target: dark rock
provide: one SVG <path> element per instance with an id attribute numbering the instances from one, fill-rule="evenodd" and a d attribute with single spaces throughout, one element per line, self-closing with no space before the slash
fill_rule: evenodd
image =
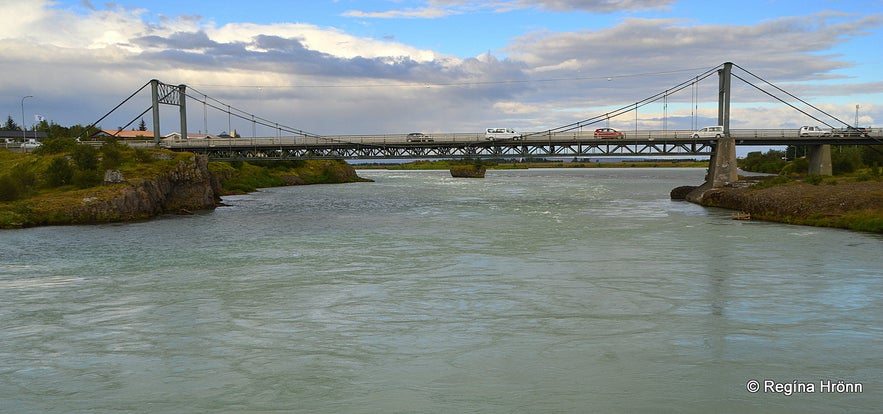
<path id="1" fill-rule="evenodd" d="M 697 186 L 681 186 L 677 187 L 670 192 L 671 199 L 676 200 L 684 200 L 690 192 L 697 188 Z"/>

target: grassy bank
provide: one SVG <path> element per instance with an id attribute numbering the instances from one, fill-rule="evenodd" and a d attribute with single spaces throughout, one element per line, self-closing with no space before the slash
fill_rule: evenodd
<path id="1" fill-rule="evenodd" d="M 70 211 L 89 201 L 114 199 L 123 196 L 129 186 L 153 180 L 183 164 L 191 164 L 195 154 L 173 152 L 160 149 L 134 149 L 123 145 L 107 144 L 99 150 L 85 146 L 76 146 L 67 151 L 24 154 L 0 149 L 0 228 L 15 228 L 47 224 L 71 224 L 79 221 L 65 219 Z M 357 176 L 354 170 L 342 160 L 303 161 L 254 163 L 242 162 L 210 162 L 207 169 L 218 179 L 221 187 L 218 196 L 252 192 L 260 188 L 280 186 L 368 181 Z M 118 171 L 124 181 L 111 184 L 104 183 L 106 170 Z M 107 211 L 106 221 L 120 221 L 119 211 Z"/>
<path id="2" fill-rule="evenodd" d="M 752 219 L 810 226 L 840 228 L 864 232 L 883 233 L 883 180 L 866 172 L 845 176 L 825 177 L 813 176 L 796 179 L 780 177 L 757 181 L 743 182 L 748 187 L 740 188 L 722 188 L 709 191 L 702 200 L 702 205 L 726 208 L 749 213 Z"/>

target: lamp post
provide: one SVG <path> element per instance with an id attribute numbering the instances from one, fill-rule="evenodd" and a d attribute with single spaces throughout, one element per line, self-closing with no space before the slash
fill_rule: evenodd
<path id="1" fill-rule="evenodd" d="M 27 98 L 33 98 L 32 94 L 27 96 L 24 96 L 21 100 L 22 123 L 22 132 L 23 142 L 27 141 L 26 140 L 26 129 L 25 125 L 24 106 L 24 100 Z"/>

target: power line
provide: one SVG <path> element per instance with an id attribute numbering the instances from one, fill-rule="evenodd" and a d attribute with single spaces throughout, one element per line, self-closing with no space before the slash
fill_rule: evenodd
<path id="1" fill-rule="evenodd" d="M 288 85 L 244 85 L 222 84 L 187 84 L 190 86 L 253 89 L 267 89 L 338 88 L 415 87 L 477 86 L 484 85 L 517 84 L 559 82 L 590 80 L 603 80 L 666 75 L 687 72 L 693 72 L 706 68 L 691 68 L 666 71 L 649 72 L 632 74 L 607 75 L 599 76 L 573 77 L 530 79 L 519 79 L 476 81 L 448 82 L 423 82 L 411 81 L 392 83 L 370 83 L 348 84 L 310 84 Z"/>

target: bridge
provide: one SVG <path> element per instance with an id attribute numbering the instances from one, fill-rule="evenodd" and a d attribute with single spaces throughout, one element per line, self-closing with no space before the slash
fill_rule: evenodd
<path id="1" fill-rule="evenodd" d="M 216 101 L 209 101 L 208 95 L 188 93 L 187 85 L 169 85 L 154 79 L 147 84 L 151 87 L 152 105 L 134 120 L 153 110 L 154 144 L 178 151 L 187 151 L 206 155 L 212 160 L 257 160 L 352 159 L 472 159 L 637 156 L 710 156 L 709 174 L 706 178 L 706 186 L 719 187 L 738 180 L 735 149 L 737 145 L 768 146 L 800 145 L 809 147 L 810 173 L 828 175 L 832 173 L 830 145 L 868 145 L 883 144 L 881 130 L 864 130 L 841 120 L 730 62 L 726 62 L 678 85 L 639 101 L 587 119 L 543 131 L 529 132 L 513 138 L 488 140 L 483 133 L 441 133 L 415 139 L 403 134 L 373 135 L 320 135 L 307 132 L 264 119 Z M 621 131 L 621 135 L 613 139 L 602 139 L 594 135 L 595 128 L 611 119 L 637 112 L 642 107 L 660 101 L 666 102 L 669 96 L 697 85 L 701 81 L 716 74 L 718 78 L 718 111 L 717 124 L 723 128 L 714 135 L 698 135 L 692 130 Z M 730 130 L 731 84 L 734 77 L 831 129 L 827 136 L 801 136 L 796 129 Z M 209 107 L 252 122 L 253 128 L 257 125 L 273 128 L 277 135 L 270 137 L 230 138 L 206 138 L 192 139 L 187 132 L 187 98 L 202 103 L 205 108 Z M 178 106 L 180 113 L 180 132 L 177 140 L 160 137 L 160 105 Z M 756 84 L 733 72 L 734 66 L 758 80 Z M 794 106 L 788 100 L 797 100 L 810 110 Z M 791 98 L 781 98 L 782 93 Z"/>
<path id="2" fill-rule="evenodd" d="M 527 133 L 518 139 L 487 140 L 484 134 L 470 133 L 452 133 L 427 135 L 418 142 L 410 142 L 407 134 L 367 135 L 258 137 L 250 138 L 178 139 L 161 141 L 160 145 L 170 149 L 204 154 L 214 160 L 233 161 L 256 160 L 353 159 L 365 160 L 384 159 L 520 158 L 592 157 L 705 156 L 713 156 L 719 137 L 705 138 L 694 137 L 691 130 L 647 131 L 623 131 L 623 137 L 616 139 L 602 139 L 595 137 L 593 131 Z M 801 137 L 795 129 L 759 129 L 754 130 L 731 130 L 730 135 L 737 145 L 766 146 L 800 145 L 864 145 L 881 143 L 875 136 L 881 132 L 873 129 L 872 133 L 841 137 Z"/>

